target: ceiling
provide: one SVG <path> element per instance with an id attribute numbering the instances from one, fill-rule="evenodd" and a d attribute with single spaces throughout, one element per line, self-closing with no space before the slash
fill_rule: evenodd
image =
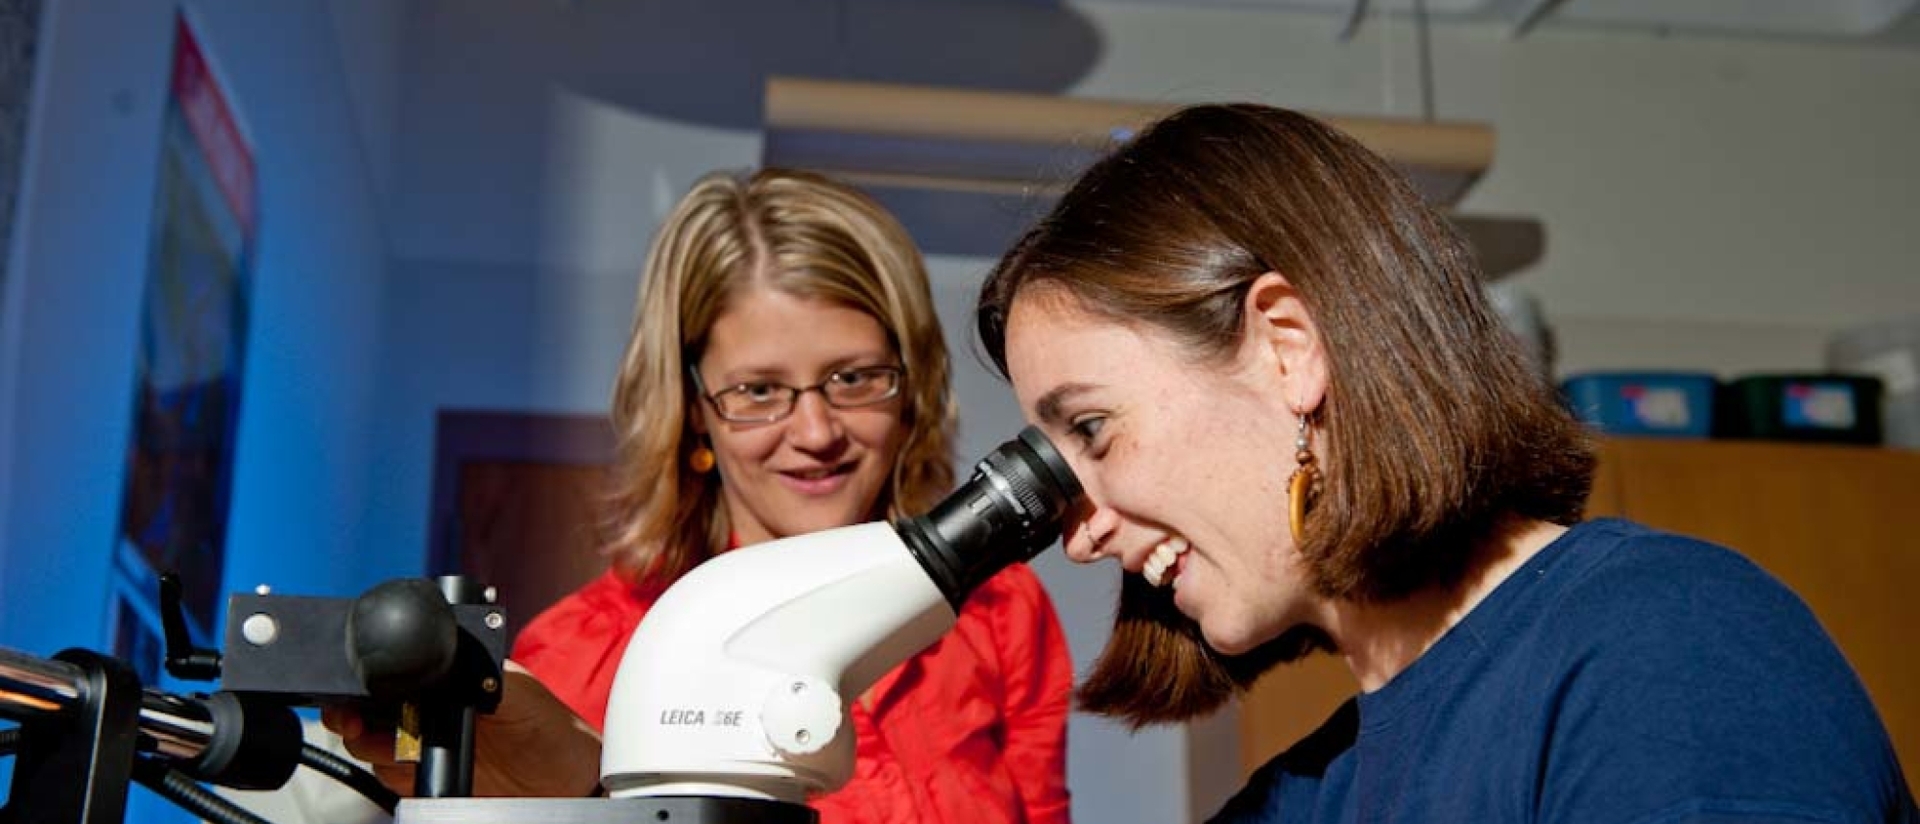
<path id="1" fill-rule="evenodd" d="M 1472 22 L 1503 26 L 1517 39 L 1538 31 L 1587 27 L 1638 29 L 1657 34 L 1764 38 L 1920 48 L 1920 0 L 1425 0 L 1425 9 L 1433 21 Z M 1406 14 L 1414 10 L 1416 0 L 1071 0 L 1081 4 L 1144 3 L 1185 6 L 1323 12 L 1336 19 L 1341 36 L 1350 36 L 1376 14 Z"/>

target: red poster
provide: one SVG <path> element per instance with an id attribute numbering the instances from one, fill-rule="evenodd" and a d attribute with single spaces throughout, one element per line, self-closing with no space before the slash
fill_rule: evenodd
<path id="1" fill-rule="evenodd" d="M 115 648 L 151 684 L 159 658 L 158 575 L 175 572 L 183 583 L 186 624 L 195 644 L 210 646 L 224 570 L 225 544 L 248 323 L 249 265 L 257 218 L 254 155 L 230 101 L 186 17 L 177 17 L 169 96 L 162 124 L 161 151 L 143 299 L 131 432 L 126 460 L 124 494 L 115 542 Z"/>

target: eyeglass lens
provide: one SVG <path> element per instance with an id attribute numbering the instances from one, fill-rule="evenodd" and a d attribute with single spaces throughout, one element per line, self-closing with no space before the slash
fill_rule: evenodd
<path id="1" fill-rule="evenodd" d="M 738 420 L 765 421 L 776 420 L 790 414 L 802 392 L 819 389 L 829 405 L 839 408 L 849 408 L 870 405 L 889 399 L 897 393 L 900 381 L 900 371 L 893 366 L 834 371 L 819 383 L 804 387 L 795 387 L 770 381 L 743 383 L 714 393 L 711 397 L 723 417 Z"/>

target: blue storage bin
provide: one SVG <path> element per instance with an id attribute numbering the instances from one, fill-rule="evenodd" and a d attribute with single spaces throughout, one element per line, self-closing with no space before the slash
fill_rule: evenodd
<path id="1" fill-rule="evenodd" d="M 1561 383 L 1569 408 L 1582 420 L 1606 433 L 1626 435 L 1706 438 L 1712 434 L 1717 380 L 1713 374 L 1686 372 L 1590 372 L 1571 376 Z"/>

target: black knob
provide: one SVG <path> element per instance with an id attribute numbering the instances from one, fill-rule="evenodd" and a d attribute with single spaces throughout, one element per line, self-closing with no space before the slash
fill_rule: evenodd
<path id="1" fill-rule="evenodd" d="M 458 624 L 451 605 L 433 583 L 424 579 L 396 579 L 377 585 L 355 600 L 346 624 L 349 663 L 371 697 L 377 700 L 407 700 L 437 685 L 452 668 L 458 644 Z"/>

